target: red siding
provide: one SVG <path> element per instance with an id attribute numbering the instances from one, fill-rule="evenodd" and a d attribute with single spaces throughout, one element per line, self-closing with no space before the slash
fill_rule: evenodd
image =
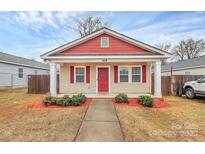
<path id="1" fill-rule="evenodd" d="M 74 83 L 74 66 L 70 66 L 70 83 Z"/>
<path id="2" fill-rule="evenodd" d="M 86 66 L 86 83 L 90 83 L 90 66 Z"/>
<path id="3" fill-rule="evenodd" d="M 114 83 L 118 83 L 118 66 L 114 66 Z"/>
<path id="4" fill-rule="evenodd" d="M 129 43 L 114 37 L 107 34 L 101 34 L 101 35 L 91 39 L 85 42 L 70 48 L 60 53 L 61 54 L 151 54 L 151 53 L 143 49 Z M 108 36 L 109 38 L 109 48 L 101 48 L 100 41 L 101 43 L 101 37 L 103 36 Z"/>
<path id="5" fill-rule="evenodd" d="M 143 65 L 142 68 L 142 82 L 145 83 L 146 83 L 146 65 Z"/>

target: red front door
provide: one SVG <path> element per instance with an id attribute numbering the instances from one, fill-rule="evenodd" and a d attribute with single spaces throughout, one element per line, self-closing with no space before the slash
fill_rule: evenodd
<path id="1" fill-rule="evenodd" d="M 109 82 L 108 72 L 108 68 L 98 68 L 98 92 L 108 92 Z"/>

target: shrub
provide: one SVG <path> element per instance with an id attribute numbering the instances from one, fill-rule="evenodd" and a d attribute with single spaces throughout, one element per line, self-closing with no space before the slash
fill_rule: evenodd
<path id="1" fill-rule="evenodd" d="M 64 102 L 64 99 L 62 98 L 58 98 L 56 102 L 56 105 L 61 106 L 66 106 Z"/>
<path id="2" fill-rule="evenodd" d="M 62 98 L 58 98 L 56 104 L 56 105 L 63 106 L 71 106 L 72 105 L 71 102 L 71 98 L 67 95 L 63 96 Z"/>
<path id="3" fill-rule="evenodd" d="M 115 102 L 120 103 L 129 103 L 129 100 L 127 95 L 123 93 L 118 94 L 115 98 Z"/>
<path id="4" fill-rule="evenodd" d="M 84 103 L 86 99 L 85 95 L 79 94 L 77 95 L 72 96 L 74 97 L 68 97 L 70 96 L 66 95 L 65 96 L 61 98 L 51 97 L 52 96 L 46 97 L 43 101 L 43 103 L 46 105 L 51 105 L 66 106 L 78 106 Z"/>
<path id="5" fill-rule="evenodd" d="M 43 104 L 48 106 L 51 105 L 56 105 L 57 99 L 55 97 L 50 96 L 46 97 L 43 101 Z"/>
<path id="6" fill-rule="evenodd" d="M 153 98 L 152 98 L 149 96 L 139 96 L 138 99 L 140 104 L 144 105 L 148 107 L 152 107 L 153 105 Z"/>
<path id="7" fill-rule="evenodd" d="M 84 103 L 86 98 L 85 95 L 79 94 L 77 95 L 75 95 L 71 98 L 71 102 L 72 106 L 78 106 Z"/>

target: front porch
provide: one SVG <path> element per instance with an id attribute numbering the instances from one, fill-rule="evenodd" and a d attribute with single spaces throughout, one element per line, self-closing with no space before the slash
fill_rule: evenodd
<path id="1" fill-rule="evenodd" d="M 147 60 L 146 62 L 144 61 L 135 60 L 134 62 L 103 62 L 99 63 L 93 62 L 86 63 L 82 61 L 78 63 L 70 62 L 50 62 L 50 92 L 52 96 L 56 96 L 61 97 L 64 95 L 73 95 L 77 94 L 82 93 L 91 98 L 111 98 L 115 97 L 118 93 L 124 93 L 128 95 L 128 97 L 136 97 L 142 95 L 147 95 L 153 97 L 162 98 L 161 91 L 161 61 L 157 60 L 153 61 Z M 60 86 L 59 94 L 57 94 L 56 89 L 56 70 L 58 64 L 60 67 L 60 76 L 59 81 L 60 83 L 59 88 Z M 107 75 L 107 80 L 105 75 L 100 82 L 99 79 L 103 74 L 99 74 L 99 68 L 108 68 Z M 127 81 L 126 80 L 126 76 L 123 80 L 123 76 L 119 73 L 121 68 L 127 68 L 128 72 Z M 133 78 L 135 74 L 133 74 L 133 68 L 135 69 L 139 66 L 139 72 L 138 79 L 136 79 L 136 82 L 133 82 Z M 76 75 L 77 68 L 85 68 L 81 70 L 85 76 L 78 78 Z M 104 82 L 107 82 L 107 88 L 104 88 L 105 91 L 100 91 L 99 88 L 100 85 L 99 82 L 105 86 Z M 154 65 L 154 79 L 155 79 L 154 83 L 151 82 L 152 65 Z M 152 94 L 151 90 L 152 84 L 154 84 L 154 94 Z M 116 74 L 115 67 L 118 66 L 118 70 Z M 79 84 L 76 80 L 80 80 Z M 89 69 L 87 72 L 87 67 Z M 125 80 L 126 82 L 122 81 Z"/>
<path id="2" fill-rule="evenodd" d="M 108 93 L 104 94 L 103 93 L 100 93 L 96 94 L 86 94 L 84 95 L 88 98 L 113 98 L 118 94 L 112 94 Z M 142 95 L 150 96 L 150 97 L 154 98 L 156 97 L 152 94 L 148 94 L 140 93 L 142 94 L 138 93 L 140 94 L 128 94 L 126 95 L 130 98 L 135 98 Z M 70 95 L 68 96 L 76 95 L 74 94 L 57 94 L 57 97 L 63 97 L 65 95 Z"/>

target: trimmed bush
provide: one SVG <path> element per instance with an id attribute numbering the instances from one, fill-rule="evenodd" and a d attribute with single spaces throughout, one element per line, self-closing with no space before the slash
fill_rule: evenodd
<path id="1" fill-rule="evenodd" d="M 48 106 L 52 105 L 56 105 L 57 99 L 55 97 L 50 96 L 46 97 L 43 101 L 43 104 Z"/>
<path id="2" fill-rule="evenodd" d="M 78 106 L 84 103 L 86 98 L 85 95 L 79 94 L 77 95 L 75 95 L 71 98 L 71 102 L 72 106 Z"/>
<path id="3" fill-rule="evenodd" d="M 129 103 L 129 100 L 127 95 L 123 93 L 118 94 L 115 98 L 115 102 L 118 103 Z"/>
<path id="4" fill-rule="evenodd" d="M 43 101 L 43 103 L 46 105 L 51 105 L 66 106 L 78 106 L 84 103 L 86 99 L 85 95 L 79 94 L 77 95 L 72 96 L 74 97 L 68 97 L 70 96 L 66 95 L 65 96 L 61 98 L 51 97 L 52 96 L 46 97 Z"/>
<path id="5" fill-rule="evenodd" d="M 138 99 L 140 104 L 144 105 L 148 107 L 152 107 L 153 105 L 153 98 L 152 98 L 149 96 L 139 96 Z"/>

